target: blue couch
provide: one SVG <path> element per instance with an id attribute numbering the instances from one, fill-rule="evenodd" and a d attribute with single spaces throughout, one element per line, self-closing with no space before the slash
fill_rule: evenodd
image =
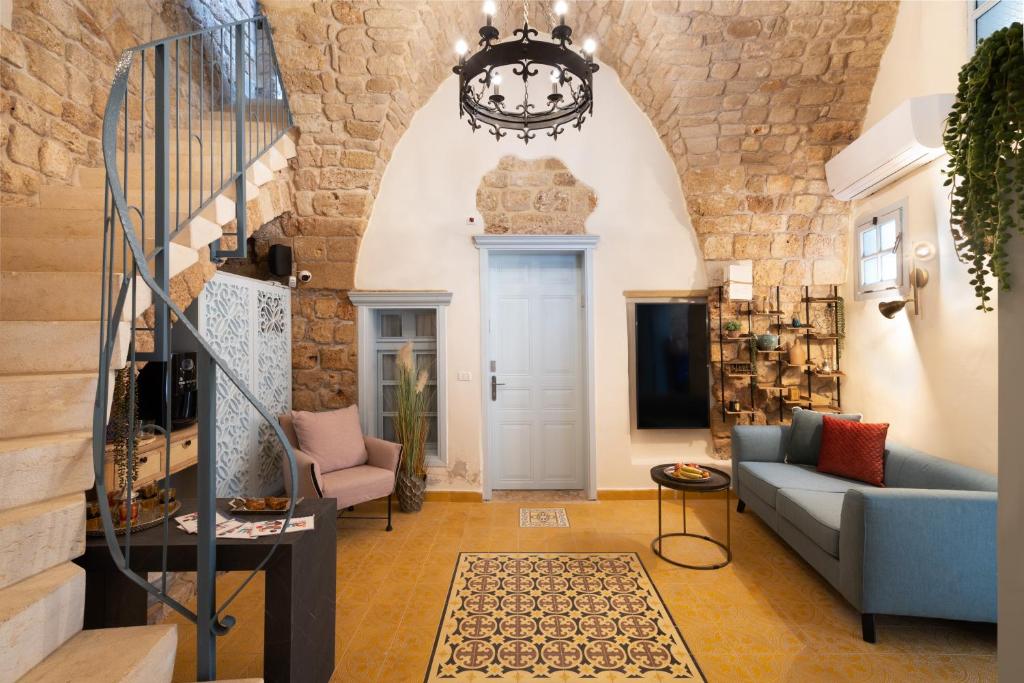
<path id="1" fill-rule="evenodd" d="M 862 614 L 863 638 L 875 643 L 874 614 L 889 614 L 989 622 L 996 622 L 996 476 L 947 461 L 892 443 L 887 443 L 884 467 L 884 489 L 819 472 L 812 466 L 785 463 L 788 426 L 736 426 L 732 433 L 733 485 L 739 500 L 738 512 L 749 506 Z"/>

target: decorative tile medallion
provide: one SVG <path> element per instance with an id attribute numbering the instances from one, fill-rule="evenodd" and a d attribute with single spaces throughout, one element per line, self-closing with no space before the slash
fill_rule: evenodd
<path id="1" fill-rule="evenodd" d="M 555 527 L 568 528 L 569 524 L 565 508 L 520 508 L 520 528 Z"/>
<path id="2" fill-rule="evenodd" d="M 588 681 L 706 681 L 636 553 L 461 553 L 455 570 L 425 681 L 514 681 L 518 683 Z"/>

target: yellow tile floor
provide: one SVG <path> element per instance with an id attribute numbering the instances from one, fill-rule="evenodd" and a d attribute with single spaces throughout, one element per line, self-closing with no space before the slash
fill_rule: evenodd
<path id="1" fill-rule="evenodd" d="M 877 645 L 861 640 L 859 614 L 752 513 L 732 514 L 733 563 L 721 570 L 699 571 L 676 568 L 655 557 L 648 546 L 657 529 L 656 501 L 553 502 L 568 509 L 570 528 L 519 529 L 519 506 L 537 506 L 538 502 L 426 503 L 420 514 L 396 514 L 394 531 L 386 534 L 380 521 L 341 521 L 338 526 L 336 665 L 333 681 L 349 683 L 415 683 L 422 681 L 458 552 L 463 551 L 637 551 L 706 676 L 711 683 L 749 681 L 879 681 L 996 681 L 995 626 L 920 619 L 879 617 Z M 239 623 L 218 645 L 218 676 L 226 679 L 260 675 L 262 668 L 263 581 L 256 579 L 240 596 L 232 613 Z M 691 530 L 709 529 L 713 535 L 724 534 L 724 499 L 687 500 Z M 194 681 L 195 654 L 194 629 L 175 615 L 171 620 L 180 624 L 175 681 Z M 715 560 L 714 551 L 694 540 L 666 541 L 665 550 L 699 563 Z M 665 502 L 666 525 L 681 525 L 681 503 Z M 238 573 L 221 576 L 218 591 L 222 597 L 242 578 Z"/>

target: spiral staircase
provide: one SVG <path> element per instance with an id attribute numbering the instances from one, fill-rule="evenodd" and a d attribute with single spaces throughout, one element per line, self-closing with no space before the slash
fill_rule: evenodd
<path id="1" fill-rule="evenodd" d="M 215 551 L 212 508 L 216 489 L 215 386 L 218 377 L 234 383 L 270 424 L 295 468 L 293 455 L 275 420 L 188 323 L 172 294 L 174 278 L 212 271 L 211 259 L 244 255 L 248 235 L 281 212 L 280 173 L 295 154 L 289 110 L 266 18 L 257 17 L 125 50 L 116 71 L 103 125 L 104 167 L 76 169 L 74 186 L 42 188 L 37 207 L 3 207 L 0 216 L 0 468 L 0 681 L 171 681 L 177 640 L 175 626 L 163 625 L 83 631 L 85 574 L 73 561 L 85 547 L 85 491 L 96 485 L 106 542 L 117 565 L 132 581 L 197 625 L 198 680 L 215 680 L 216 642 L 234 623 L 224 604 L 214 605 Z M 131 568 L 125 554 L 131 535 L 116 536 L 105 488 L 105 434 L 115 371 L 169 358 L 172 320 L 195 338 L 201 372 L 198 481 L 201 513 L 197 608 L 190 609 Z"/>

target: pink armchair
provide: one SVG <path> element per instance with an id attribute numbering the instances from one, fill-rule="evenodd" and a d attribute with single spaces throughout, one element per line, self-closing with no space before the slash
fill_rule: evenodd
<path id="1" fill-rule="evenodd" d="M 367 460 L 365 464 L 329 472 L 322 472 L 319 463 L 300 449 L 291 414 L 287 413 L 279 417 L 279 421 L 295 453 L 298 470 L 297 495 L 306 498 L 335 498 L 339 512 L 361 503 L 387 497 L 387 532 L 392 530 L 391 500 L 395 487 L 396 475 L 402 448 L 399 444 L 368 436 L 363 437 L 367 453 Z M 293 483 L 290 476 L 290 469 L 282 462 L 286 492 L 291 493 Z M 382 517 L 359 517 L 374 519 L 385 519 Z"/>

